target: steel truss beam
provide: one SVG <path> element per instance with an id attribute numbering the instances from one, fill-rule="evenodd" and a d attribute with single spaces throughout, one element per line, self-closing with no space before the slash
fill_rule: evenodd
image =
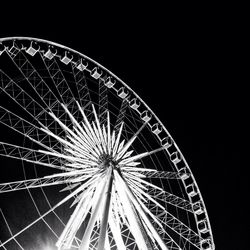
<path id="1" fill-rule="evenodd" d="M 79 186 L 80 184 L 79 182 L 83 181 L 90 177 L 90 175 L 83 175 L 81 172 L 77 171 L 74 173 L 75 172 L 70 172 L 66 174 L 65 173 L 61 174 L 58 174 L 47 176 L 40 178 L 18 181 L 6 183 L 1 183 L 0 186 L 0 193 L 2 193 L 16 191 L 27 189 L 43 187 L 55 185 L 69 184 L 78 183 Z"/>

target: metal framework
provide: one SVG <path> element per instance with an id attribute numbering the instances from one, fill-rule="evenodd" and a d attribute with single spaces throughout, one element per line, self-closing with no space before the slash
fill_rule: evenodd
<path id="1" fill-rule="evenodd" d="M 35 209 L 37 216 L 31 218 L 28 224 L 18 225 L 19 230 L 15 233 L 7 219 L 9 215 L 5 206 L 1 207 L 1 217 L 7 230 L 0 238 L 0 249 L 10 249 L 14 246 L 25 250 L 25 234 L 38 224 L 45 225 L 54 244 L 58 250 L 74 249 L 85 250 L 157 250 L 190 250 L 194 249 L 209 250 L 215 249 L 210 225 L 206 209 L 199 189 L 191 171 L 179 149 L 167 130 L 153 112 L 134 91 L 112 73 L 91 59 L 73 50 L 51 42 L 30 38 L 0 38 L 0 95 L 0 125 L 8 131 L 12 131 L 17 137 L 7 142 L 0 140 L 0 155 L 11 161 L 20 160 L 21 165 L 15 168 L 23 168 L 23 177 L 18 180 L 8 179 L 12 175 L 2 176 L 7 179 L 0 184 L 0 197 L 8 197 L 10 192 L 27 194 L 31 199 L 31 204 Z M 61 226 L 59 231 L 48 218 L 51 214 Z M 42 201 L 48 206 L 44 212 L 39 205 Z M 57 202 L 48 197 L 52 194 L 58 196 Z M 64 211 L 67 215 L 63 219 L 58 211 Z M 40 192 L 39 198 L 32 192 Z M 23 145 L 18 144 L 20 136 Z M 51 190 L 46 194 L 45 189 Z"/>

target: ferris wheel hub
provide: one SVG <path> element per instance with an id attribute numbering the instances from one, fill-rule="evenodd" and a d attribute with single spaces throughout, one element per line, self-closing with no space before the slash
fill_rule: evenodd
<path id="1" fill-rule="evenodd" d="M 107 154 L 102 154 L 99 158 L 99 164 L 100 168 L 106 169 L 111 166 L 115 167 L 117 164 L 113 157 L 111 155 Z"/>

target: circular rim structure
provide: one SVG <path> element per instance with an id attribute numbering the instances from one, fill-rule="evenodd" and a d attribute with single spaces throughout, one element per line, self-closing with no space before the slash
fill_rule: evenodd
<path id="1" fill-rule="evenodd" d="M 37 130 L 23 130 L 24 139 L 22 147 L 0 140 L 0 155 L 22 160 L 24 179 L 20 181 L 15 181 L 0 183 L 0 197 L 14 191 L 23 190 L 27 191 L 39 216 L 28 225 L 17 232 L 12 231 L 5 215 L 5 211 L 1 208 L 1 215 L 10 235 L 5 238 L 0 238 L 0 246 L 7 250 L 11 241 L 20 249 L 24 249 L 20 237 L 26 230 L 41 221 L 49 228 L 57 239 L 57 249 L 109 249 L 113 250 L 138 249 L 177 249 L 190 250 L 195 249 L 210 250 L 215 249 L 211 228 L 206 208 L 202 196 L 192 172 L 180 150 L 168 131 L 160 120 L 141 98 L 125 83 L 110 71 L 90 58 L 68 47 L 46 40 L 24 37 L 0 38 L 0 59 L 9 60 L 6 65 L 0 64 L 0 79 L 1 93 L 5 94 L 30 114 L 39 119 L 29 120 L 29 126 L 36 122 L 38 131 L 55 140 L 55 145 L 51 141 L 47 144 L 37 140 L 43 148 L 38 148 L 31 143 L 38 144 L 32 133 Z M 0 105 L 0 123 L 20 133 L 20 122 L 25 122 L 28 118 L 21 112 L 18 116 L 11 110 Z M 44 190 L 58 184 L 66 185 L 63 189 L 69 194 L 55 205 L 49 201 L 48 196 Z M 35 164 L 58 168 L 63 172 L 45 176 L 35 167 L 32 179 L 27 177 L 25 164 Z M 72 205 L 75 209 L 65 222 L 56 210 L 63 202 L 67 203 L 71 199 L 75 200 Z M 40 188 L 48 207 L 44 214 L 38 206 L 39 199 L 29 190 Z M 53 229 L 52 223 L 45 219 L 50 213 L 59 219 L 64 226 L 60 232 Z M 81 100 L 86 100 L 77 91 L 86 91 L 91 97 L 86 105 L 82 105 Z M 79 95 L 79 99 L 72 104 L 69 96 Z M 27 150 L 26 145 L 34 146 L 35 148 L 24 154 L 22 150 Z M 50 128 L 51 123 L 56 124 L 53 132 Z M 33 99 L 33 94 L 38 96 L 42 100 Z M 24 84 L 28 82 L 35 83 L 29 87 Z M 42 110 L 42 104 L 47 105 L 48 109 Z M 164 169 L 167 163 L 172 171 Z M 15 75 L 15 70 L 19 71 L 19 76 Z M 54 83 L 53 87 L 47 87 L 50 83 Z M 58 102 L 51 102 L 54 97 Z M 70 85 L 77 84 L 77 88 Z M 41 157 L 36 161 L 34 157 Z M 58 144 L 62 145 L 56 150 Z M 37 108 L 41 109 L 40 114 Z"/>

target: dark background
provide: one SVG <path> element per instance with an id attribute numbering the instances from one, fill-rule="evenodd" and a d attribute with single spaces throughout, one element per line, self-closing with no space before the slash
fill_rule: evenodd
<path id="1" fill-rule="evenodd" d="M 180 6 L 174 10 L 167 6 L 138 6 L 119 6 L 115 9 L 104 10 L 97 4 L 90 8 L 83 5 L 62 10 L 57 7 L 51 9 L 51 5 L 45 6 L 26 6 L 29 10 L 23 14 L 16 16 L 17 12 L 9 11 L 7 15 L 11 21 L 4 17 L 1 22 L 0 37 L 15 36 L 27 36 L 45 39 L 62 44 L 83 53 L 101 64 L 123 80 L 143 99 L 161 120 L 174 138 L 192 169 L 204 199 L 210 219 L 217 250 L 230 249 L 245 249 L 249 230 L 247 220 L 248 201 L 246 193 L 249 189 L 247 166 L 243 162 L 247 157 L 247 153 L 243 153 L 247 134 L 244 128 L 247 120 L 248 90 L 246 86 L 247 82 L 243 77 L 246 66 L 244 62 L 244 32 L 238 18 L 237 10 L 228 10 L 226 6 L 209 9 L 202 6 L 199 11 L 186 9 L 185 6 Z M 35 9 L 40 9 L 39 15 Z"/>

